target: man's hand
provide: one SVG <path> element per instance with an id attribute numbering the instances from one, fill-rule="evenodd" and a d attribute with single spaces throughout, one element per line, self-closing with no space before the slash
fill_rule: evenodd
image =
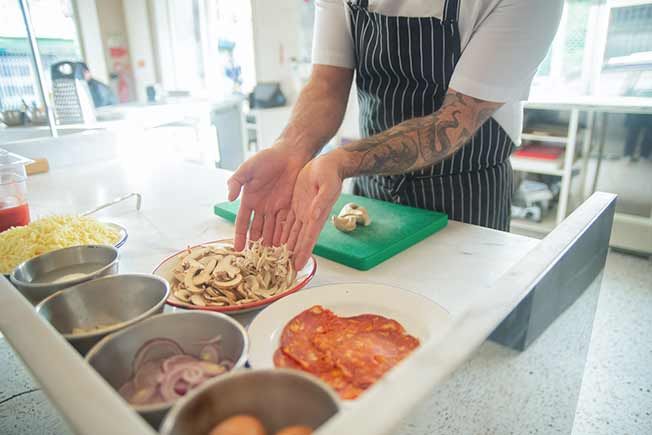
<path id="1" fill-rule="evenodd" d="M 340 195 L 342 187 L 342 179 L 336 154 L 330 153 L 309 162 L 302 170 L 297 178 L 292 199 L 292 208 L 287 218 L 281 239 L 282 243 L 288 243 L 289 249 L 293 251 L 294 265 L 297 270 L 303 268 L 310 257 L 313 248 L 334 204 Z"/>
<path id="2" fill-rule="evenodd" d="M 236 224 L 234 246 L 236 250 L 242 250 L 246 245 L 248 229 L 250 240 L 258 240 L 262 236 L 264 244 L 278 244 L 280 240 L 282 231 L 282 223 L 285 219 L 290 208 L 292 194 L 297 176 L 308 159 L 300 156 L 298 152 L 293 152 L 280 144 L 261 151 L 243 163 L 228 181 L 229 201 L 234 201 L 242 193 L 241 205 L 236 220 Z M 254 217 L 251 222 L 252 212 Z"/>

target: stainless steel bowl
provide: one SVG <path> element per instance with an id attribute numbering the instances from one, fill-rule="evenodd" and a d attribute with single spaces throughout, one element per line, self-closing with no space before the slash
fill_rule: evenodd
<path id="1" fill-rule="evenodd" d="M 86 359 L 110 385 L 117 390 L 133 376 L 132 364 L 136 353 L 145 342 L 157 338 L 166 338 L 174 340 L 181 346 L 185 353 L 197 356 L 204 345 L 199 342 L 221 335 L 220 348 L 220 355 L 234 362 L 234 368 L 242 367 L 246 362 L 249 344 L 245 330 L 238 322 L 223 314 L 198 311 L 187 311 L 159 314 L 116 333 L 106 337 L 95 345 L 86 355 Z M 158 428 L 171 403 L 133 406 L 154 428 Z"/>
<path id="2" fill-rule="evenodd" d="M 52 251 L 30 259 L 17 266 L 10 275 L 10 280 L 32 304 L 36 304 L 47 297 L 60 290 L 87 281 L 107 275 L 118 273 L 118 250 L 114 247 L 106 245 L 81 245 Z M 55 273 L 68 271 L 73 274 L 77 267 L 81 269 L 91 267 L 91 270 L 85 271 L 85 276 L 57 283 L 49 282 L 39 282 Z"/>
<path id="3" fill-rule="evenodd" d="M 109 276 L 82 283 L 55 293 L 44 300 L 36 306 L 36 311 L 47 320 L 83 355 L 105 336 L 125 328 L 149 317 L 162 312 L 169 293 L 169 286 L 166 281 L 153 275 L 137 274 L 122 274 Z M 80 333 L 73 333 L 73 328 L 91 329 L 99 326 L 99 329 Z"/>
<path id="4" fill-rule="evenodd" d="M 274 433 L 284 427 L 292 425 L 306 425 L 315 429 L 337 413 L 340 407 L 339 399 L 329 387 L 316 377 L 295 370 L 283 369 L 268 369 L 235 372 L 216 379 L 194 391 L 176 403 L 163 422 L 161 429 L 161 435 L 185 435 L 208 434 L 215 425 L 227 418 L 237 414 L 249 414 L 259 419 L 265 427 L 268 433 Z"/>

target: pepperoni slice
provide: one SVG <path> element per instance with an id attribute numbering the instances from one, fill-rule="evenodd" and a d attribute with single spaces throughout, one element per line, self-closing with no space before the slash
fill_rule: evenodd
<path id="1" fill-rule="evenodd" d="M 298 370 L 302 369 L 301 365 L 294 360 L 283 352 L 281 348 L 280 348 L 275 351 L 273 358 L 274 363 L 276 367 L 281 368 L 287 368 L 298 369 Z"/>
<path id="2" fill-rule="evenodd" d="M 403 359 L 419 345 L 419 340 L 407 334 L 399 322 L 382 316 L 371 314 L 363 314 L 346 318 L 337 316 L 331 311 L 320 306 L 314 306 L 294 317 L 285 327 L 281 336 L 281 344 L 274 354 L 274 366 L 300 369 L 318 376 L 334 388 L 343 399 L 354 399 Z"/>

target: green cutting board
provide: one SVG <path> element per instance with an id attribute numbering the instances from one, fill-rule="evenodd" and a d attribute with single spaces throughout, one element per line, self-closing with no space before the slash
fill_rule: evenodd
<path id="1" fill-rule="evenodd" d="M 344 233 L 337 230 L 329 220 L 322 231 L 315 247 L 313 253 L 336 262 L 361 270 L 368 270 L 389 258 L 417 243 L 446 226 L 448 221 L 447 214 L 399 205 L 388 202 L 347 194 L 341 194 L 330 215 L 336 215 L 346 203 L 353 202 L 366 208 L 373 222 L 368 226 L 359 226 L 352 233 Z M 230 221 L 235 221 L 239 205 L 239 201 L 216 204 L 213 213 Z"/>

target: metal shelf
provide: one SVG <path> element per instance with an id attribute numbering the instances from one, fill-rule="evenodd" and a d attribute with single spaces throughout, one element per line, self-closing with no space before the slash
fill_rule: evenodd
<path id="1" fill-rule="evenodd" d="M 526 172 L 549 175 L 562 176 L 564 172 L 562 167 L 563 163 L 563 155 L 560 159 L 550 160 L 545 160 L 513 156 L 510 158 L 513 170 L 522 172 Z"/>
<path id="2" fill-rule="evenodd" d="M 523 140 L 536 141 L 554 143 L 565 144 L 568 140 L 567 136 L 560 137 L 562 136 L 553 136 L 544 134 L 522 133 L 521 137 Z"/>

